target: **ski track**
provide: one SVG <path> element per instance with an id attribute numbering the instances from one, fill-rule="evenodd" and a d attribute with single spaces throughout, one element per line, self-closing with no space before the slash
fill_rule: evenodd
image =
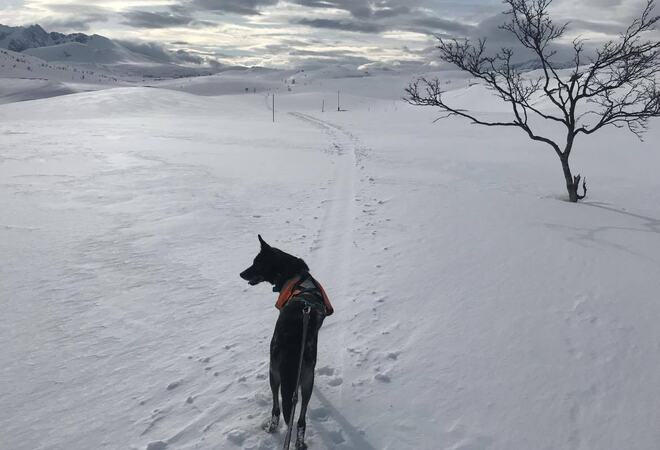
<path id="1" fill-rule="evenodd" d="M 357 168 L 360 147 L 359 141 L 355 136 L 338 125 L 301 112 L 289 112 L 290 115 L 319 129 L 328 136 L 330 143 L 329 152 L 336 155 L 335 174 L 329 196 L 325 201 L 327 207 L 323 221 L 310 249 L 312 270 L 323 275 L 322 282 L 328 286 L 329 294 L 339 314 L 348 310 L 351 279 L 351 254 L 354 246 L 353 235 L 356 220 Z M 346 352 L 348 331 L 346 322 L 340 329 L 331 334 L 321 332 L 320 340 L 331 340 L 331 347 L 342 350 L 333 352 L 321 352 L 319 359 L 319 367 L 314 392 L 314 399 L 320 402 L 321 408 L 314 408 L 314 401 L 310 403 L 311 430 L 316 432 L 327 448 L 336 448 L 340 445 L 347 448 L 370 449 L 360 434 L 340 412 L 346 388 L 342 377 L 346 366 Z M 334 405 L 328 396 L 340 399 L 340 405 Z M 327 421 L 314 421 L 315 416 L 328 417 Z M 331 325 L 334 316 L 327 320 Z M 316 433 L 308 433 L 312 439 Z"/>

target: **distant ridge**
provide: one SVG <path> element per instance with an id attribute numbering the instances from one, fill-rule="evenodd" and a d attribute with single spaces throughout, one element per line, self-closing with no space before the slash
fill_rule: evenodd
<path id="1" fill-rule="evenodd" d="M 72 42 L 85 43 L 89 41 L 90 36 L 82 33 L 65 34 L 56 32 L 46 32 L 40 25 L 36 24 L 25 27 L 13 27 L 0 25 L 0 47 L 17 52 L 22 52 L 31 48 L 36 48 Z"/>

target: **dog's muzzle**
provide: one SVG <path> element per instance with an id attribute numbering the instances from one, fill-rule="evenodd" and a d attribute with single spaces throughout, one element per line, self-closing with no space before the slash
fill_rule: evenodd
<path id="1" fill-rule="evenodd" d="M 248 281 L 249 285 L 253 286 L 260 283 L 264 280 L 263 276 L 259 276 L 259 275 L 252 276 L 248 274 L 249 269 L 247 270 L 242 272 L 239 276 L 243 279 L 247 281 Z"/>

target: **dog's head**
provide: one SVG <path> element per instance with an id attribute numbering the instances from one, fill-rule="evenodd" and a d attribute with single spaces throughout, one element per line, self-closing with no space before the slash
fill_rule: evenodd
<path id="1" fill-rule="evenodd" d="M 251 285 L 255 285 L 265 281 L 273 285 L 273 290 L 278 293 L 286 281 L 293 277 L 309 270 L 307 264 L 301 259 L 270 246 L 259 235 L 258 238 L 261 246 L 260 251 L 254 260 L 252 265 L 240 273 L 240 277 L 247 281 Z"/>

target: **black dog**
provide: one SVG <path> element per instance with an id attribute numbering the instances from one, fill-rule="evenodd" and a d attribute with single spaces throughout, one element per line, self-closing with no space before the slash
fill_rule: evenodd
<path id="1" fill-rule="evenodd" d="M 273 284 L 273 291 L 280 293 L 276 306 L 280 311 L 270 346 L 270 384 L 273 396 L 272 416 L 267 426 L 267 432 L 274 432 L 279 425 L 280 405 L 278 394 L 281 385 L 282 406 L 284 417 L 288 427 L 293 404 L 293 396 L 297 381 L 303 330 L 303 310 L 308 307 L 310 311 L 300 377 L 300 387 L 302 401 L 296 436 L 296 449 L 308 448 L 304 442 L 306 424 L 305 417 L 314 382 L 314 373 L 317 355 L 317 343 L 318 333 L 325 317 L 333 313 L 333 309 L 322 287 L 309 273 L 309 268 L 303 260 L 270 246 L 258 235 L 261 248 L 252 265 L 239 275 L 253 286 L 264 281 Z"/>

